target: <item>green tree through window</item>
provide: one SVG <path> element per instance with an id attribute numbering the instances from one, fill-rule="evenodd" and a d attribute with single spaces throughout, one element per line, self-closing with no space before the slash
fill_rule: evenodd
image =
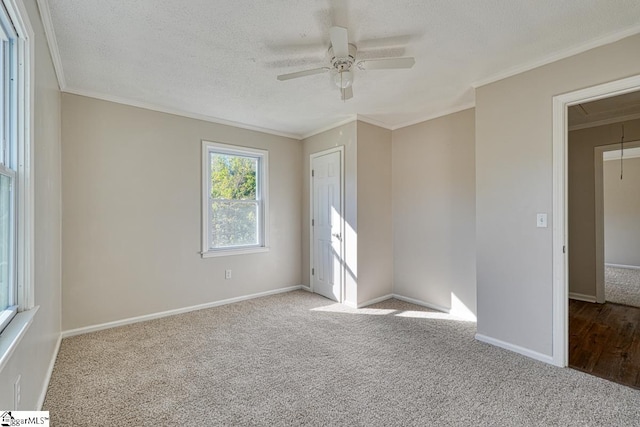
<path id="1" fill-rule="evenodd" d="M 211 197 L 215 199 L 240 200 L 256 200 L 256 179 L 257 159 L 253 158 L 212 153 L 211 158 Z"/>

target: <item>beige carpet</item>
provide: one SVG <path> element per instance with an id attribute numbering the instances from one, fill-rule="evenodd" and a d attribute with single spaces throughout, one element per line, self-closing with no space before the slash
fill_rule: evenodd
<path id="1" fill-rule="evenodd" d="M 605 266 L 605 297 L 606 301 L 633 306 L 640 307 L 640 270 L 636 269 L 628 269 Z"/>
<path id="2" fill-rule="evenodd" d="M 474 340 L 475 325 L 393 299 L 362 310 L 344 308 L 314 294 L 298 291 L 69 338 L 63 340 L 43 408 L 51 412 L 52 426 L 214 426 L 219 425 L 412 426 L 637 426 L 640 421 L 640 392 L 635 390 L 570 369 L 556 368 Z"/>

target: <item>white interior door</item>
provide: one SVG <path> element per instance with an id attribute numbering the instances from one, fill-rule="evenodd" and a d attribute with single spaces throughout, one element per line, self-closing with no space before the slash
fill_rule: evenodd
<path id="1" fill-rule="evenodd" d="M 312 157 L 311 161 L 312 171 L 312 242 L 311 246 L 312 256 L 312 288 L 314 292 L 336 301 L 342 302 L 342 202 L 342 151 L 334 151 L 329 153 Z"/>

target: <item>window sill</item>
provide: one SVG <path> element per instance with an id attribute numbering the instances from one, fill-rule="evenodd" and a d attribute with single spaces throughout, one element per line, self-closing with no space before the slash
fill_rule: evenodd
<path id="1" fill-rule="evenodd" d="M 4 330 L 0 336 L 0 372 L 2 371 L 20 342 L 25 335 L 34 318 L 40 306 L 36 306 L 32 308 L 18 313 L 16 315 Z"/>
<path id="2" fill-rule="evenodd" d="M 271 249 L 268 247 L 253 247 L 255 248 L 250 248 L 234 249 L 214 251 L 205 252 L 201 252 L 202 258 L 208 258 L 226 256 L 241 255 L 267 252 Z"/>

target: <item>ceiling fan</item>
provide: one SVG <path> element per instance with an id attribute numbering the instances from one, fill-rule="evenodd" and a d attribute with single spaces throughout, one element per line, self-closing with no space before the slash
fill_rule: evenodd
<path id="1" fill-rule="evenodd" d="M 330 40 L 331 44 L 328 51 L 330 60 L 330 66 L 323 67 L 285 74 L 277 76 L 278 81 L 283 81 L 328 72 L 332 72 L 335 84 L 341 92 L 341 100 L 347 100 L 353 97 L 353 82 L 354 76 L 352 67 L 355 63 L 358 69 L 363 70 L 390 69 L 402 69 L 411 68 L 415 63 L 414 57 L 393 58 L 375 59 L 356 61 L 357 46 L 348 42 L 348 33 L 346 28 L 335 26 L 330 29 Z"/>

